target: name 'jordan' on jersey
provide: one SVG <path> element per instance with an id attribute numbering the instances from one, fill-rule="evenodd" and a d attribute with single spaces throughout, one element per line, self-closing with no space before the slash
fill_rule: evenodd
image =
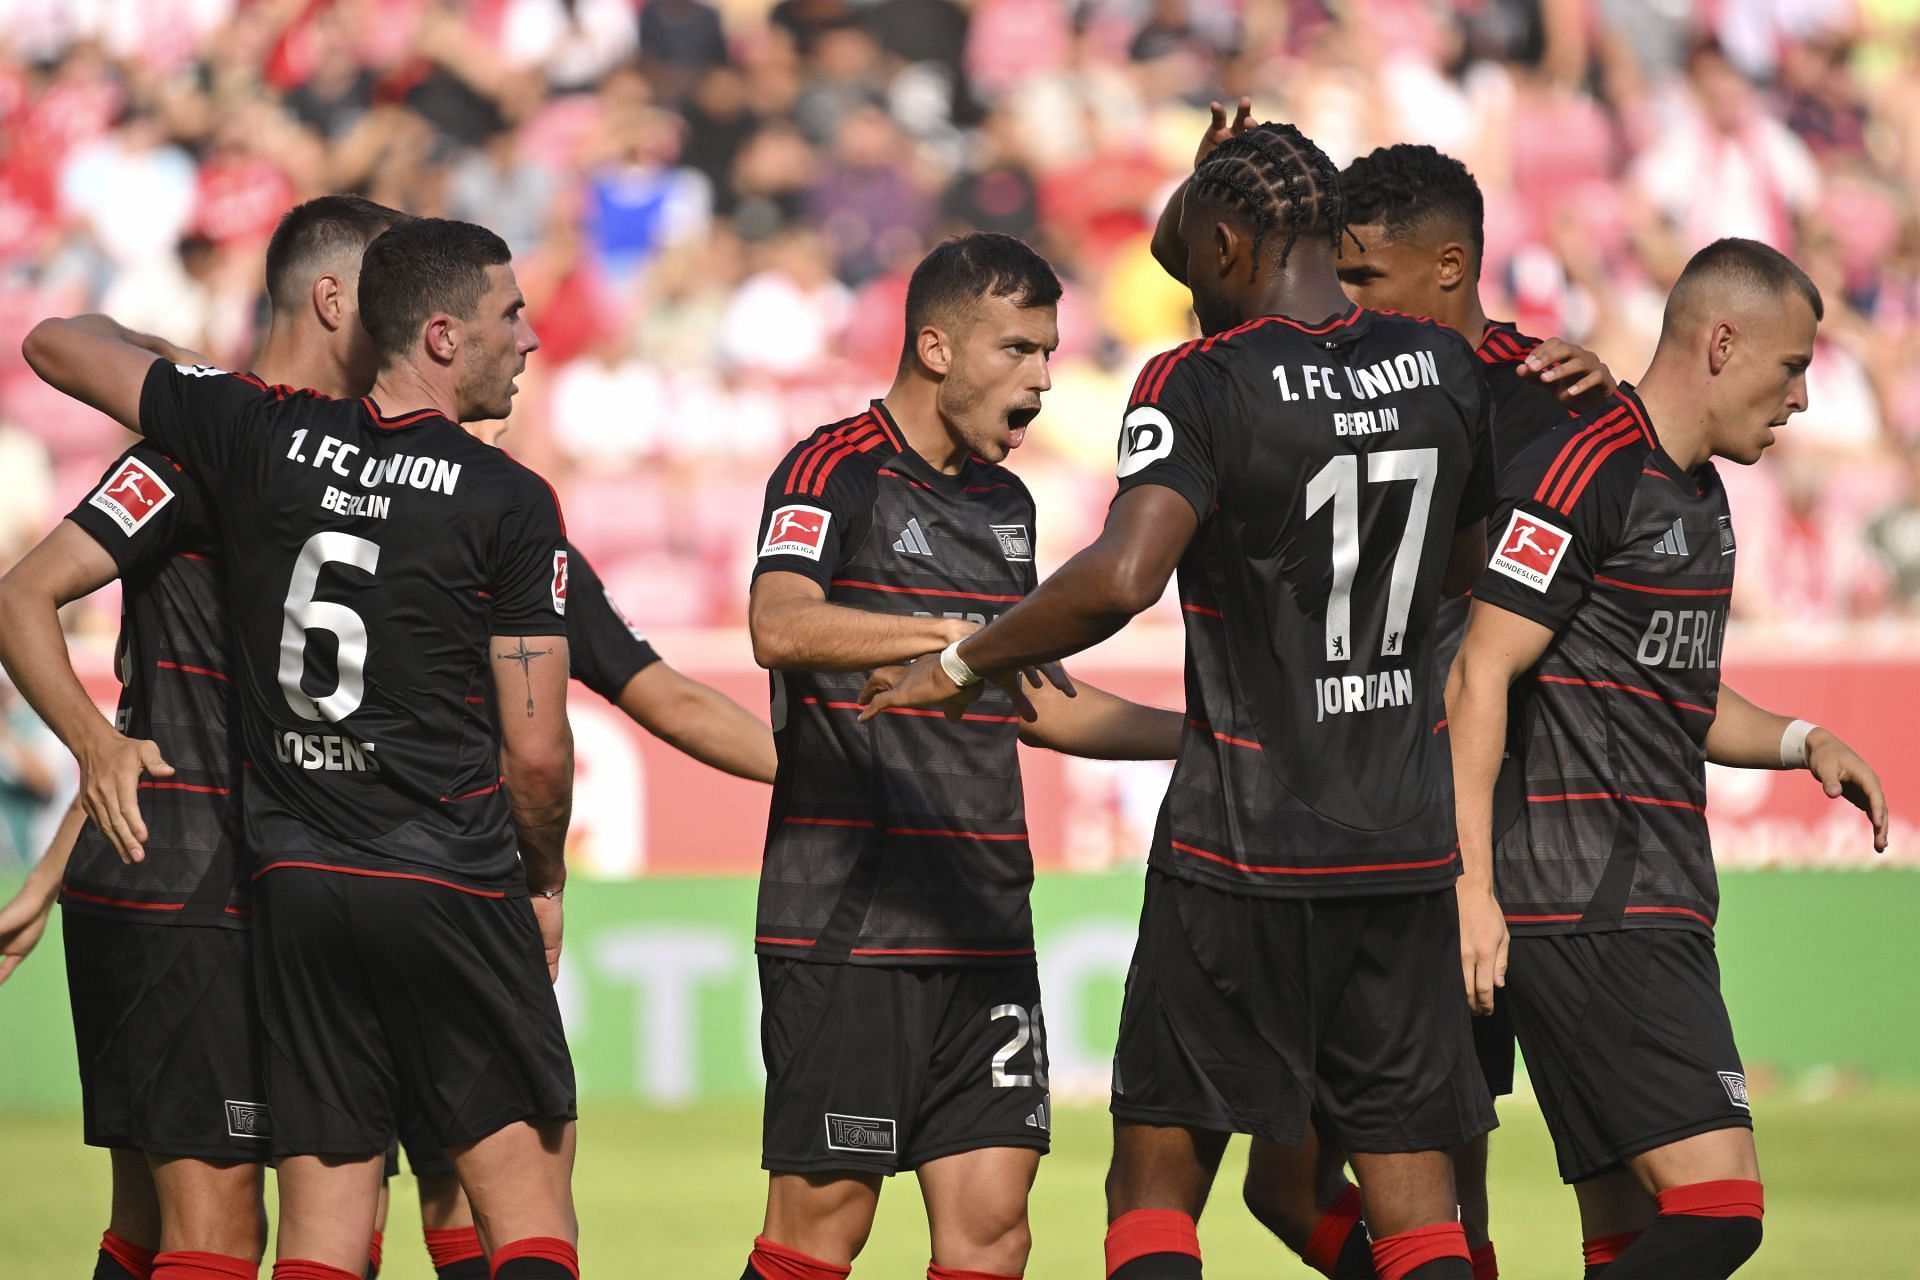
<path id="1" fill-rule="evenodd" d="M 156 362 L 148 372 L 140 409 L 143 432 L 201 482 L 220 515 L 222 570 L 233 623 L 241 748 L 245 752 L 244 833 L 260 874 L 282 864 L 398 871 L 490 891 L 525 892 L 506 800 L 500 786 L 498 737 L 489 708 L 491 636 L 527 637 L 529 655 L 540 653 L 539 638 L 564 635 L 568 561 L 557 503 L 544 480 L 431 410 L 387 419 L 370 399 L 335 400 L 208 368 Z M 501 688 L 501 715 L 520 713 L 516 690 Z"/>
<path id="2" fill-rule="evenodd" d="M 1222 883 L 1241 892 L 1301 896 L 1415 892 L 1450 883 L 1458 872 L 1449 761 L 1432 654 L 1436 605 L 1454 533 L 1484 517 L 1492 503 L 1493 463 L 1480 361 L 1460 335 L 1434 323 L 1356 309 L 1316 327 L 1272 315 L 1165 353 L 1148 363 L 1133 390 L 1119 445 L 1120 491 L 1152 483 L 1172 488 L 1192 504 L 1200 525 L 1177 571 L 1185 624 L 1189 721 L 1154 840 L 1151 864 L 1173 875 Z"/>
<path id="3" fill-rule="evenodd" d="M 1536 668 L 1516 682 L 1519 721 L 1510 731 L 1525 794 L 1519 817 L 1496 837 L 1496 890 L 1514 933 L 1552 933 L 1644 927 L 1711 929 L 1719 901 L 1705 814 L 1705 738 L 1716 714 L 1721 655 L 1735 570 L 1734 538 L 1726 493 L 1710 463 L 1689 475 L 1665 453 L 1638 397 L 1626 388 L 1602 411 L 1552 432 L 1503 470 L 1491 561 L 1476 587 L 1477 599 L 1536 621 L 1557 633 Z"/>
<path id="4" fill-rule="evenodd" d="M 144 862 L 126 865 L 94 822 L 84 825 L 70 858 L 60 898 L 65 909 L 151 923 L 245 927 L 251 897 L 247 869 L 238 852 L 236 799 L 238 760 L 231 749 L 227 727 L 231 697 L 226 616 L 213 544 L 215 528 L 199 486 L 156 447 L 142 443 L 125 452 L 109 469 L 98 486 L 67 516 L 109 552 L 122 582 L 122 621 L 116 657 L 122 688 L 115 715 L 116 729 L 134 738 L 153 740 L 175 771 L 169 778 L 140 780 L 138 803 L 149 832 Z"/>
<path id="5" fill-rule="evenodd" d="M 989 688 L 956 724 L 937 709 L 892 709 L 866 726 L 855 722 L 866 673 L 787 672 L 772 675 L 772 718 L 778 761 L 758 906 L 756 947 L 760 954 L 862 964 L 1020 964 L 1034 956 L 1029 898 L 1033 876 L 1016 748 L 1019 719 L 1005 694 Z M 884 405 L 876 400 L 866 414 L 816 431 L 785 458 L 768 484 L 756 573 L 796 572 L 818 583 L 831 603 L 872 611 L 991 620 L 1034 588 L 1034 504 L 1021 481 L 1004 469 L 972 459 L 956 477 L 941 473 L 908 447 Z"/>

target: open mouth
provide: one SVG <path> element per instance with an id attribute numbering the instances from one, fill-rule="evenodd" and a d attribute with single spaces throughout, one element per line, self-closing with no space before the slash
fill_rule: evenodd
<path id="1" fill-rule="evenodd" d="M 1006 420 L 1009 430 L 1011 446 L 1017 448 L 1023 442 L 1027 427 L 1038 414 L 1040 410 L 1039 405 L 1015 409 L 1008 411 Z"/>

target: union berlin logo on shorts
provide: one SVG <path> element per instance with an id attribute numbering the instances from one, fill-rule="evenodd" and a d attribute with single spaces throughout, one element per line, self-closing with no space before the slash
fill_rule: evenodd
<path id="1" fill-rule="evenodd" d="M 88 500 L 88 504 L 108 515 L 120 526 L 124 534 L 130 537 L 175 497 L 174 492 L 155 470 L 136 458 L 127 458 L 122 465 Z"/>

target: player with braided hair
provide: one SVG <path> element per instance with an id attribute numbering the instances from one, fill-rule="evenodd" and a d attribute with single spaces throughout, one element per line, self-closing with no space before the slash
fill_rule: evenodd
<path id="1" fill-rule="evenodd" d="M 964 703 L 984 678 L 1096 644 L 1159 599 L 1177 569 L 1187 636 L 1187 729 L 1152 844 L 1143 911 L 1115 1052 L 1106 1249 L 1109 1280 L 1195 1280 L 1202 1275 L 1196 1224 L 1230 1135 L 1250 1134 L 1255 1162 L 1306 1144 L 1316 1128 L 1351 1154 L 1372 1235 L 1367 1261 L 1386 1280 L 1471 1280 L 1448 1152 L 1494 1126 L 1491 1100 L 1476 1068 L 1459 974 L 1458 861 L 1433 633 L 1439 595 L 1467 590 L 1484 561 L 1494 468 L 1480 363 L 1465 339 L 1443 325 L 1354 307 L 1336 277 L 1343 218 L 1337 170 L 1296 128 L 1215 119 L 1225 132 L 1180 196 L 1174 262 L 1206 336 L 1148 361 L 1130 398 L 1119 445 L 1119 491 L 1100 537 L 1003 616 L 928 661 L 876 671 L 861 695 L 869 716 L 891 707 Z"/>

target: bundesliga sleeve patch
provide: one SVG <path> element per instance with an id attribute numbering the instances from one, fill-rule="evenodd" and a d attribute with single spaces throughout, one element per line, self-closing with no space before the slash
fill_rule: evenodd
<path id="1" fill-rule="evenodd" d="M 1546 592 L 1572 541 L 1570 533 L 1516 508 L 1487 568 L 1519 581 L 1542 594 Z"/>
<path id="2" fill-rule="evenodd" d="M 88 504 L 108 515 L 122 528 L 123 533 L 130 537 L 175 497 L 174 492 L 159 474 L 138 459 L 131 458 L 88 499 Z"/>
<path id="3" fill-rule="evenodd" d="M 553 552 L 553 572 L 551 586 L 551 598 L 554 609 L 558 615 L 565 616 L 568 590 L 568 552 L 563 549 Z"/>
<path id="4" fill-rule="evenodd" d="M 1169 455 L 1173 446 L 1174 433 L 1172 424 L 1164 412 L 1150 405 L 1141 405 L 1126 414 L 1120 439 L 1117 478 L 1125 478 L 1139 472 L 1152 463 Z"/>
<path id="5" fill-rule="evenodd" d="M 759 552 L 760 557 L 771 555 L 800 555 L 818 562 L 822 556 L 826 533 L 831 517 L 831 512 L 808 505 L 794 504 L 778 508 L 772 514 L 765 538 Z"/>

